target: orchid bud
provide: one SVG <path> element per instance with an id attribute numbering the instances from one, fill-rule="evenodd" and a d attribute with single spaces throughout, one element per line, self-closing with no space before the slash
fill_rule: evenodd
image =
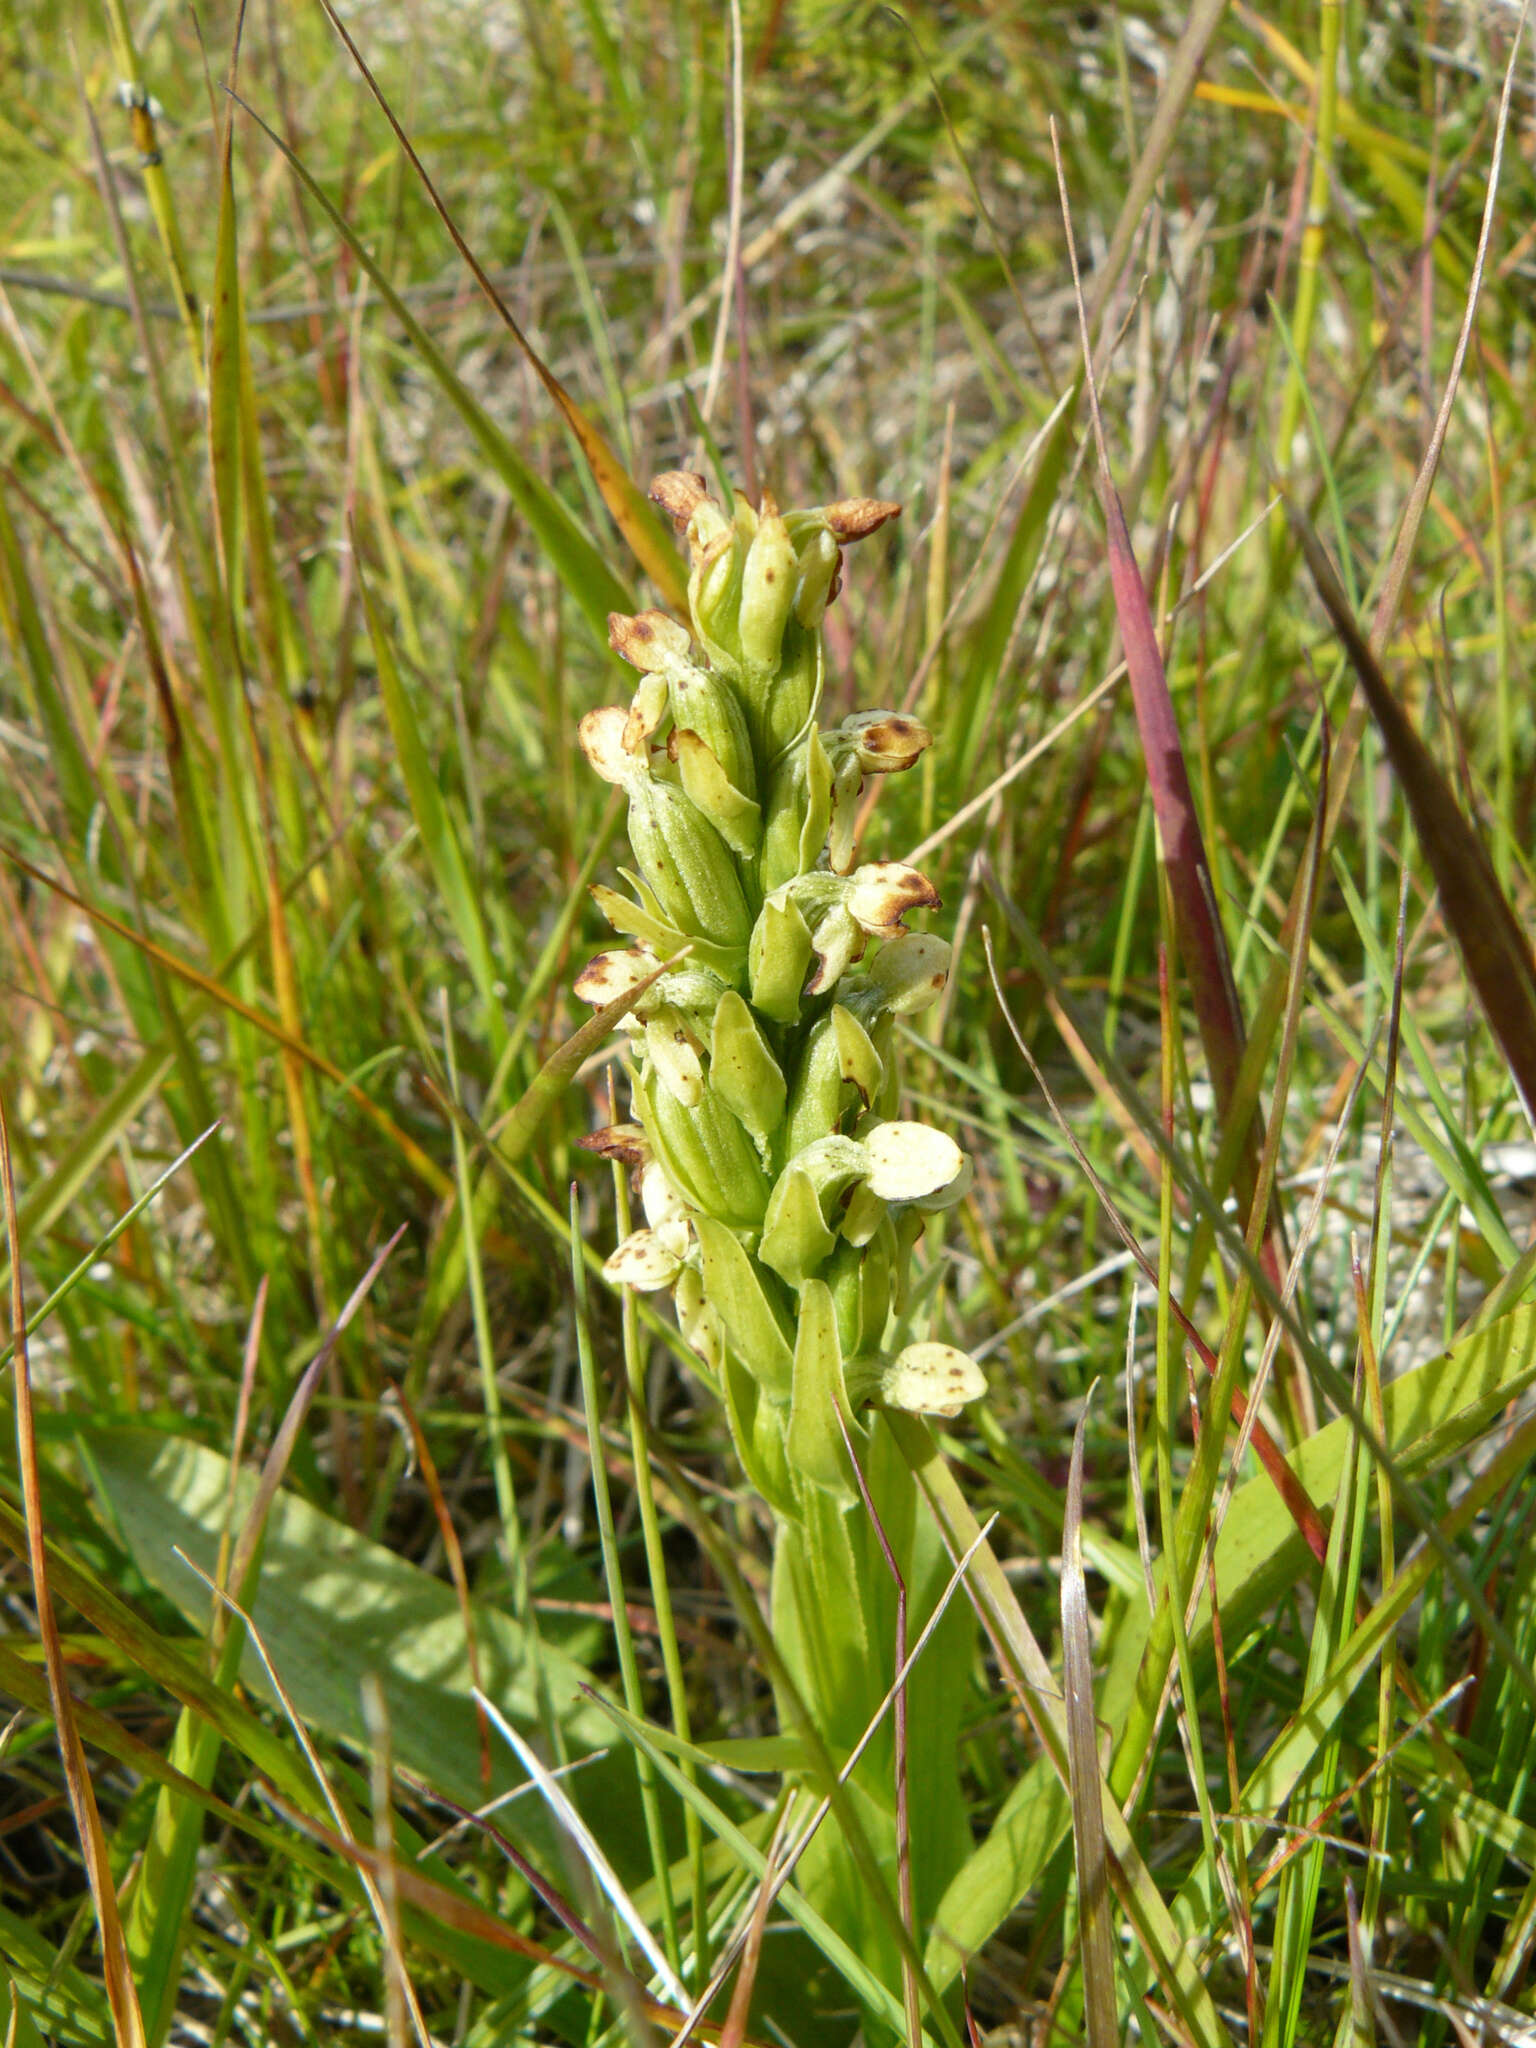
<path id="1" fill-rule="evenodd" d="M 779 668 L 785 628 L 794 605 L 798 566 L 794 544 L 771 496 L 764 495 L 757 527 L 744 559 L 737 630 L 745 669 L 753 676 L 773 673 Z"/>
<path id="2" fill-rule="evenodd" d="M 808 631 L 816 631 L 820 626 L 838 575 L 840 554 L 836 540 L 826 527 L 820 525 L 800 546 L 797 563 L 797 576 L 794 600 L 794 615 L 799 624 Z"/>
<path id="3" fill-rule="evenodd" d="M 878 991 L 883 1007 L 895 1015 L 909 1016 L 928 1008 L 944 990 L 952 950 L 946 941 L 928 933 L 907 932 L 884 943 L 868 969 L 869 986 Z"/>
<path id="4" fill-rule="evenodd" d="M 863 1135 L 863 1146 L 869 1161 L 868 1181 L 873 1192 L 888 1202 L 913 1202 L 953 1186 L 967 1164 L 966 1156 L 948 1134 L 917 1122 L 893 1121 L 876 1124 Z"/>
<path id="5" fill-rule="evenodd" d="M 650 1010 L 645 1019 L 644 1040 L 650 1064 L 674 1099 L 686 1108 L 695 1107 L 701 1099 L 704 1085 L 703 1046 L 693 1030 L 687 1013 L 674 1005 L 662 1004 Z"/>
<path id="6" fill-rule="evenodd" d="M 675 1283 L 673 1297 L 679 1330 L 695 1356 L 711 1376 L 718 1378 L 723 1368 L 726 1338 L 723 1323 L 718 1313 L 706 1298 L 700 1273 L 692 1265 L 683 1267 Z"/>
<path id="7" fill-rule="evenodd" d="M 627 1286 L 639 1292 L 654 1292 L 671 1286 L 681 1271 L 688 1246 L 687 1223 L 674 1221 L 657 1229 L 643 1228 L 632 1232 L 605 1261 L 602 1275 L 612 1286 Z"/>

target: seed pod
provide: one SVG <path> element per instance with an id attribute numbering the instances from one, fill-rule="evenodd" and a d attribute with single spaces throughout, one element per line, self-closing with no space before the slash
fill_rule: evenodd
<path id="1" fill-rule="evenodd" d="M 862 787 L 862 776 L 857 759 L 849 753 L 835 768 L 832 782 L 830 828 L 828 847 L 829 864 L 834 874 L 845 875 L 854 867 L 856 855 L 857 801 Z"/>
<path id="2" fill-rule="evenodd" d="M 722 1384 L 724 1403 L 734 1445 L 750 1484 L 776 1513 L 792 1521 L 798 1514 L 797 1486 L 786 1453 L 785 1412 L 788 1400 L 773 1397 L 743 1366 L 733 1346 L 727 1347 Z"/>
<path id="3" fill-rule="evenodd" d="M 714 666 L 735 679 L 743 670 L 739 623 L 743 571 L 757 517 L 739 494 L 734 517 L 728 520 L 711 499 L 702 499 L 689 520 L 688 535 L 692 564 L 689 585 L 689 601 L 694 630 Z"/>
<path id="4" fill-rule="evenodd" d="M 710 1085 L 763 1148 L 783 1121 L 786 1097 L 786 1081 L 744 999 L 733 990 L 722 995 L 715 1010 L 711 1041 Z"/>
<path id="5" fill-rule="evenodd" d="M 630 802 L 628 836 L 642 871 L 664 913 L 686 934 L 695 934 L 716 945 L 732 949 L 746 946 L 752 926 L 735 864 L 719 834 L 687 795 L 647 774 L 628 783 Z"/>
<path id="6" fill-rule="evenodd" d="M 862 1249 L 844 1240 L 838 1244 L 822 1274 L 831 1290 L 838 1315 L 838 1327 L 845 1360 L 880 1352 L 889 1314 L 892 1258 L 896 1239 L 888 1218 L 882 1217 L 882 1228 Z"/>
<path id="7" fill-rule="evenodd" d="M 753 1230 L 762 1223 L 770 1187 L 754 1146 L 741 1124 L 710 1090 L 705 1090 L 696 1108 L 686 1109 L 648 1075 L 642 1075 L 635 1086 L 653 1148 L 674 1187 L 695 1214 L 717 1217 L 735 1229 Z"/>
<path id="8" fill-rule="evenodd" d="M 824 654 L 820 633 L 804 629 L 792 616 L 784 628 L 779 665 L 756 695 L 749 691 L 748 708 L 755 736 L 765 759 L 771 761 L 795 741 L 814 716 L 820 703 L 824 672 Z"/>
<path id="9" fill-rule="evenodd" d="M 822 526 L 811 533 L 799 546 L 793 615 L 804 629 L 815 632 L 820 626 L 838 576 L 840 557 L 838 545 L 830 531 Z"/>
<path id="10" fill-rule="evenodd" d="M 866 1031 L 851 1011 L 839 1004 L 812 1026 L 789 1102 L 783 1155 L 790 1160 L 805 1147 L 835 1130 L 847 1101 L 845 1085 L 851 1083 L 866 1109 L 883 1080 L 883 1065 Z"/>
<path id="11" fill-rule="evenodd" d="M 792 1024 L 798 1020 L 801 996 L 812 953 L 812 935 L 797 904 L 788 898 L 765 902 L 752 930 L 748 956 L 748 965 L 752 1004 L 759 1012 L 779 1023 Z"/>

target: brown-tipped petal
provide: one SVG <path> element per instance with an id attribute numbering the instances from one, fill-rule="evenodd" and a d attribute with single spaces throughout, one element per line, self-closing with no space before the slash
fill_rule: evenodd
<path id="1" fill-rule="evenodd" d="M 921 721 L 907 714 L 885 710 L 876 710 L 854 715 L 844 721 L 843 731 L 853 743 L 859 765 L 866 773 L 899 773 L 910 769 L 932 743 L 933 735 Z"/>
<path id="2" fill-rule="evenodd" d="M 603 1276 L 612 1285 L 628 1286 L 640 1292 L 653 1292 L 671 1286 L 680 1271 L 682 1261 L 675 1248 L 651 1229 L 641 1229 L 634 1232 L 621 1243 L 603 1264 Z"/>
<path id="3" fill-rule="evenodd" d="M 653 478 L 648 495 L 681 525 L 685 525 L 700 502 L 710 496 L 706 478 L 696 473 L 681 471 L 667 471 Z"/>
<path id="4" fill-rule="evenodd" d="M 641 764 L 640 759 L 627 743 L 629 712 L 626 707 L 606 706 L 587 713 L 580 722 L 578 729 L 579 744 L 590 766 L 607 782 L 620 785 L 632 780 Z"/>
<path id="5" fill-rule="evenodd" d="M 608 1126 L 579 1138 L 577 1142 L 580 1147 L 598 1155 L 634 1167 L 643 1167 L 650 1157 L 644 1129 L 636 1123 L 620 1123 Z"/>
<path id="6" fill-rule="evenodd" d="M 913 910 L 940 908 L 941 900 L 931 883 L 918 871 L 900 862 L 867 863 L 854 873 L 845 901 L 847 910 L 863 930 L 873 935 L 893 934 L 902 930 L 902 919 Z"/>
<path id="7" fill-rule="evenodd" d="M 623 740 L 625 751 L 637 759 L 644 759 L 646 742 L 665 716 L 669 700 L 667 680 L 660 674 L 646 674 L 637 689 L 627 717 Z"/>
<path id="8" fill-rule="evenodd" d="M 840 542 L 847 543 L 862 539 L 901 514 L 901 503 L 867 498 L 855 498 L 820 507 L 822 517 Z"/>
<path id="9" fill-rule="evenodd" d="M 613 612 L 608 615 L 609 643 L 613 651 L 636 668 L 647 673 L 664 669 L 669 663 L 688 659 L 691 643 L 687 629 L 660 610 L 648 610 L 633 616 Z"/>
<path id="10" fill-rule="evenodd" d="M 580 1000 L 600 1009 L 628 993 L 653 972 L 658 963 L 642 952 L 616 950 L 596 955 L 579 974 L 574 984 L 574 992 Z"/>
<path id="11" fill-rule="evenodd" d="M 817 994 L 832 986 L 851 963 L 862 957 L 865 945 L 864 934 L 858 922 L 841 906 L 836 906 L 818 923 L 811 942 L 818 960 L 817 971 L 806 985 L 805 994 Z"/>

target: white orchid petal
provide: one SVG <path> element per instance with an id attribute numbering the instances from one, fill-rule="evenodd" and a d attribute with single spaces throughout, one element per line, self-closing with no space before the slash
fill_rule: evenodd
<path id="1" fill-rule="evenodd" d="M 894 1121 L 877 1125 L 863 1137 L 872 1163 L 869 1185 L 875 1194 L 888 1201 L 911 1201 L 934 1194 L 954 1181 L 965 1167 L 965 1154 L 949 1135 L 929 1126 L 913 1122 Z"/>
<path id="2" fill-rule="evenodd" d="M 646 1164 L 641 1174 L 640 1193 L 642 1206 L 647 1222 L 653 1230 L 659 1231 L 666 1224 L 686 1217 L 685 1207 L 659 1162 L 653 1159 Z"/>
<path id="3" fill-rule="evenodd" d="M 952 1417 L 986 1391 L 986 1381 L 980 1367 L 964 1352 L 942 1342 L 920 1342 L 908 1346 L 880 1373 L 879 1398 L 886 1406 L 912 1413 Z"/>

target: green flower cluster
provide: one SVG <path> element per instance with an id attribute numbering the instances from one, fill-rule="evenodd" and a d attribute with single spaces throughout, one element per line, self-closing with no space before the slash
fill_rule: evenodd
<path id="1" fill-rule="evenodd" d="M 724 511 L 697 476 L 669 472 L 651 487 L 687 536 L 692 633 L 661 612 L 610 618 L 612 647 L 641 673 L 631 704 L 592 711 L 579 728 L 588 763 L 628 795 L 633 897 L 594 891 L 610 923 L 635 946 L 595 958 L 576 981 L 577 994 L 599 1007 L 630 991 L 634 1118 L 585 1142 L 637 1169 L 646 1220 L 606 1262 L 611 1282 L 672 1293 L 681 1330 L 724 1402 L 747 1475 L 779 1512 L 796 1515 L 807 1484 L 845 1500 L 853 1487 L 845 1440 L 859 1441 L 858 1410 L 870 1403 L 948 1415 L 984 1391 L 978 1367 L 942 1343 L 888 1344 L 906 1309 L 911 1253 L 928 1215 L 961 1199 L 971 1180 L 970 1162 L 946 1132 L 899 1118 L 894 1021 L 931 1005 L 944 987 L 950 950 L 940 938 L 905 929 L 909 913 L 939 907 L 929 881 L 900 862 L 854 864 L 854 819 L 864 777 L 911 768 L 932 738 L 915 718 L 886 710 L 858 714 L 822 732 L 823 617 L 839 586 L 842 548 L 896 516 L 897 505 L 861 499 L 781 515 L 770 498 Z"/>

